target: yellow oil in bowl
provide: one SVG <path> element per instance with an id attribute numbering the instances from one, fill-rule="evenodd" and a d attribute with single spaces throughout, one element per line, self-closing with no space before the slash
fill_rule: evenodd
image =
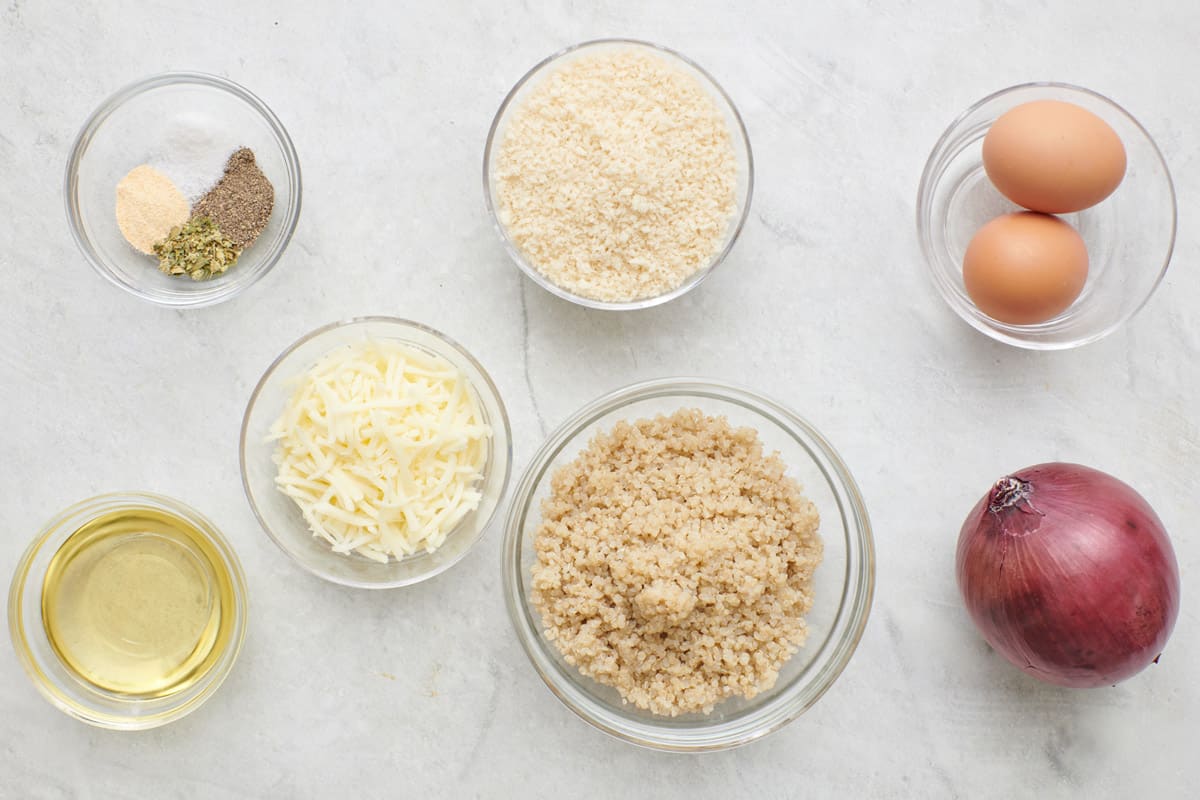
<path id="1" fill-rule="evenodd" d="M 204 532 L 183 518 L 161 510 L 139 507 L 112 510 L 90 521 L 71 533 L 52 556 L 41 587 L 41 614 L 46 636 L 59 659 L 78 679 L 94 687 L 117 694 L 147 698 L 171 696 L 192 686 L 212 668 L 234 636 L 234 580 L 224 560 Z"/>

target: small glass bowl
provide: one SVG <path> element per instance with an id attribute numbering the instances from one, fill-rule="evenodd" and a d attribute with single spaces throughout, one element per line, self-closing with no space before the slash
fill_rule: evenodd
<path id="1" fill-rule="evenodd" d="M 729 96 L 710 74 L 690 59 L 666 47 L 638 40 L 613 38 L 588 41 L 568 47 L 553 54 L 536 65 L 521 78 L 504 99 L 494 118 L 486 140 L 483 164 L 483 185 L 486 206 L 494 227 L 513 262 L 533 281 L 554 295 L 585 307 L 604 310 L 632 310 L 656 306 L 681 296 L 697 286 L 726 258 L 733 247 L 747 219 L 753 194 L 754 174 L 753 157 L 748 135 L 741 117 Z M 498 214 L 499 205 L 492 167 L 510 117 L 530 91 L 538 86 L 542 80 L 569 60 L 602 49 L 621 49 L 641 48 L 670 61 L 694 77 L 705 87 L 725 118 L 737 160 L 736 209 L 729 223 L 724 244 L 709 264 L 699 269 L 673 290 L 652 297 L 620 302 L 605 301 L 578 295 L 556 284 L 530 263 L 509 235 Z"/>
<path id="2" fill-rule="evenodd" d="M 868 515 L 855 482 L 830 444 L 808 423 L 778 403 L 745 389 L 704 379 L 659 379 L 630 386 L 591 402 L 560 426 L 543 444 L 520 481 L 507 518 L 503 558 L 504 591 L 510 617 L 529 659 L 551 691 L 581 718 L 609 734 L 645 747 L 676 751 L 717 750 L 740 746 L 777 730 L 810 708 L 830 687 L 850 660 L 862 635 L 872 601 L 874 582 L 874 549 Z M 587 678 L 566 662 L 554 643 L 544 636 L 542 620 L 531 599 L 530 570 L 536 559 L 533 540 L 541 520 L 540 504 L 549 494 L 551 478 L 558 469 L 573 460 L 597 432 L 610 430 L 616 422 L 672 413 L 682 407 L 697 408 L 710 415 L 725 415 L 733 425 L 756 428 L 767 452 L 778 451 L 788 469 L 820 512 L 824 559 L 815 574 L 815 602 L 807 616 L 808 640 L 785 664 L 774 687 L 749 700 L 730 697 L 706 715 L 658 716 L 623 703 L 617 691 Z"/>
<path id="3" fill-rule="evenodd" d="M 137 730 L 158 727 L 188 715 L 214 694 L 228 675 L 240 651 L 245 635 L 247 608 L 245 579 L 239 560 L 227 540 L 214 525 L 194 509 L 168 497 L 142 492 L 124 492 L 101 495 L 81 502 L 60 513 L 42 529 L 21 558 L 10 587 L 8 613 L 10 633 L 18 659 L 40 693 L 55 706 L 74 718 L 98 727 L 117 730 Z M 87 523 L 113 511 L 135 508 L 147 509 L 180 517 L 204 533 L 227 569 L 233 584 L 233 630 L 225 649 L 206 673 L 186 689 L 161 697 L 135 697 L 107 691 L 82 680 L 62 663 L 47 635 L 42 621 L 41 600 L 44 576 L 55 554 L 69 537 Z"/>
<path id="4" fill-rule="evenodd" d="M 936 144 L 924 168 L 917 199 L 917 229 L 927 266 L 938 292 L 958 315 L 978 330 L 1002 342 L 1029 349 L 1050 350 L 1072 348 L 1101 339 L 1116 330 L 1146 303 L 1166 271 L 1173 250 L 1176 226 L 1176 198 L 1167 165 L 1150 135 L 1129 113 L 1108 98 L 1087 89 L 1060 83 L 1031 83 L 1004 89 L 975 103 L 953 122 Z M 1088 280 L 1079 298 L 1063 314 L 1037 325 L 1013 325 L 994 320 L 979 311 L 966 293 L 962 275 L 962 260 L 971 237 L 990 219 L 1020 209 L 997 191 L 986 175 L 982 162 L 982 141 L 994 120 L 1011 108 L 1035 100 L 1059 100 L 1079 105 L 1105 120 L 1121 138 L 1127 153 L 1127 173 L 1113 195 L 1094 207 L 1060 217 L 1074 226 L 1085 240 L 1090 260 Z"/>
<path id="5" fill-rule="evenodd" d="M 196 73 L 175 72 L 158 75 L 130 84 L 105 100 L 87 120 L 76 139 L 66 168 L 65 195 L 69 226 L 82 253 L 99 274 L 113 284 L 145 300 L 169 307 L 202 307 L 228 300 L 259 280 L 278 262 L 296 228 L 301 206 L 301 172 L 295 149 L 281 122 L 261 100 L 237 84 L 220 77 Z M 156 258 L 137 251 L 124 239 L 115 218 L 115 188 L 126 172 L 162 153 L 169 132 L 192 120 L 201 120 L 228 149 L 244 146 L 253 149 L 258 165 L 274 186 L 274 208 L 266 229 L 227 272 L 203 282 L 161 273 Z M 224 170 L 222 164 L 211 178 L 214 185 Z"/>
<path id="6" fill-rule="evenodd" d="M 512 461 L 511 434 L 505 407 L 493 382 L 481 365 L 460 345 L 438 331 L 415 322 L 387 317 L 363 317 L 330 324 L 309 333 L 288 347 L 267 369 L 250 397 L 243 420 L 240 444 L 240 466 L 245 493 L 263 529 L 279 548 L 309 572 L 328 581 L 357 588 L 384 589 L 414 584 L 440 574 L 462 559 L 479 540 L 493 518 L 506 491 Z M 492 429 L 480 490 L 483 496 L 477 509 L 466 516 L 433 553 L 423 552 L 381 563 L 356 553 L 336 554 L 325 541 L 313 535 L 294 500 L 279 491 L 275 483 L 277 467 L 273 460 L 275 444 L 268 440 L 269 429 L 281 413 L 294 387 L 292 383 L 329 352 L 367 339 L 397 341 L 446 359 L 465 374 L 476 395 L 484 420 Z"/>

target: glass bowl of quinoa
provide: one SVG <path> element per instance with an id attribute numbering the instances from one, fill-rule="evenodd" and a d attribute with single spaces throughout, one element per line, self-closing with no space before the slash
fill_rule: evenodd
<path id="1" fill-rule="evenodd" d="M 753 157 L 746 129 L 731 99 L 710 74 L 685 56 L 659 45 L 629 39 L 603 39 L 576 44 L 548 57 L 523 76 L 504 99 L 494 119 L 486 141 L 483 168 L 485 202 L 495 228 L 513 262 L 534 282 L 563 299 L 595 309 L 632 310 L 661 304 L 687 293 L 702 281 L 729 255 L 749 213 L 754 181 Z"/>
<path id="2" fill-rule="evenodd" d="M 295 231 L 301 207 L 301 171 L 295 148 L 281 121 L 263 101 L 242 86 L 219 76 L 188 72 L 170 72 L 149 77 L 124 86 L 101 103 L 83 124 L 74 142 L 65 171 L 64 194 L 69 227 L 83 256 L 104 280 L 144 300 L 172 308 L 205 307 L 231 299 L 265 276 L 281 258 Z M 209 269 L 173 274 L 162 269 L 158 256 L 126 239 L 116 198 L 130 173 L 146 169 L 172 184 L 184 211 L 171 233 L 200 218 L 210 221 L 224 217 L 219 231 L 206 231 L 210 248 L 202 251 Z M 218 189 L 235 163 L 235 154 L 252 165 L 254 173 L 269 182 L 271 201 L 249 201 Z M 224 253 L 219 263 L 210 257 L 218 250 Z M 238 231 L 239 223 L 253 226 Z M 236 249 L 231 267 L 226 263 Z"/>
<path id="3" fill-rule="evenodd" d="M 750 390 L 706 379 L 680 378 L 643 382 L 606 395 L 582 408 L 549 436 L 519 481 L 506 522 L 503 577 L 508 611 L 520 641 L 536 671 L 561 702 L 590 724 L 620 739 L 661 750 L 702 751 L 738 747 L 777 730 L 810 708 L 832 685 L 853 655 L 865 626 L 874 590 L 874 553 L 870 525 L 862 497 L 844 462 L 816 429 L 784 406 Z"/>

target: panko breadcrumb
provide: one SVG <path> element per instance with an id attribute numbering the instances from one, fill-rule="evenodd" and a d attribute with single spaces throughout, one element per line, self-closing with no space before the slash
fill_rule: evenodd
<path id="1" fill-rule="evenodd" d="M 522 97 L 503 133 L 494 170 L 498 216 L 521 253 L 549 280 L 575 294 L 603 301 L 628 301 L 665 294 L 710 263 L 724 245 L 736 206 L 737 164 L 728 123 L 713 98 L 696 77 L 663 56 L 639 47 L 618 47 L 572 57 Z"/>
<path id="2" fill-rule="evenodd" d="M 550 495 L 542 502 L 543 520 L 535 536 L 536 563 L 532 567 L 532 602 L 541 615 L 546 635 L 581 673 L 616 689 L 625 701 L 661 716 L 707 711 L 734 694 L 749 698 L 773 685 L 783 664 L 806 639 L 805 615 L 813 602 L 813 573 L 823 556 L 818 513 L 776 453 L 765 457 L 757 432 L 690 408 L 670 415 L 617 424 L 610 433 L 596 435 L 579 457 L 553 474 Z"/>

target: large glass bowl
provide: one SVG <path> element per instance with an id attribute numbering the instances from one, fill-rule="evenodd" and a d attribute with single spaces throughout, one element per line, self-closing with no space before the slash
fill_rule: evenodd
<path id="1" fill-rule="evenodd" d="M 295 149 L 281 122 L 259 98 L 234 82 L 212 75 L 178 72 L 154 76 L 128 85 L 104 101 L 87 120 L 76 138 L 65 172 L 65 200 L 70 229 L 84 257 L 105 280 L 145 300 L 169 307 L 203 307 L 230 299 L 263 277 L 279 261 L 295 230 L 301 207 L 301 172 Z M 225 149 L 247 146 L 254 151 L 257 164 L 274 186 L 274 207 L 266 229 L 227 272 L 206 281 L 160 273 L 156 258 L 136 251 L 122 236 L 115 217 L 115 188 L 125 173 L 156 155 L 172 156 L 162 150 L 175 131 L 180 146 L 200 147 L 179 131 L 196 124 Z M 221 177 L 221 168 L 216 166 L 213 183 Z"/>
<path id="2" fill-rule="evenodd" d="M 547 686 L 565 705 L 589 723 L 614 736 L 643 746 L 676 751 L 717 750 L 745 744 L 781 728 L 807 710 L 829 689 L 849 661 L 863 633 L 872 600 L 874 581 L 873 543 L 867 512 L 853 478 L 830 444 L 812 426 L 782 405 L 745 389 L 703 379 L 661 379 L 629 386 L 588 404 L 559 427 L 536 454 L 517 487 L 506 523 L 503 559 L 504 590 L 510 617 L 527 655 Z M 552 474 L 575 458 L 597 432 L 610 430 L 616 422 L 672 413 L 682 407 L 697 408 L 706 414 L 726 416 L 733 425 L 756 428 L 767 452 L 778 450 L 788 470 L 820 512 L 824 559 L 815 574 L 815 600 L 807 618 L 808 640 L 785 664 L 774 687 L 749 700 L 730 698 L 708 713 L 664 718 L 623 703 L 617 692 L 582 675 L 543 633 L 542 619 L 531 602 L 530 571 L 536 560 L 533 540 L 541 520 L 541 501 L 548 496 Z"/>
<path id="3" fill-rule="evenodd" d="M 1060 83 L 1030 83 L 1005 89 L 976 102 L 954 121 L 935 145 L 922 174 L 917 203 L 917 229 L 929 273 L 939 294 L 961 318 L 978 330 L 999 341 L 1025 348 L 1046 350 L 1071 348 L 1098 340 L 1116 330 L 1146 303 L 1166 272 L 1173 249 L 1176 229 L 1176 198 L 1167 165 L 1150 135 L 1129 113 L 1108 98 L 1087 89 Z M 1105 120 L 1123 140 L 1127 156 L 1127 171 L 1122 183 L 1110 197 L 1090 209 L 1059 216 L 1075 227 L 1084 239 L 1090 258 L 1089 274 L 1083 292 L 1067 310 L 1052 319 L 1036 325 L 1016 325 L 999 322 L 982 313 L 966 294 L 961 267 L 967 246 L 978 229 L 996 216 L 1020 209 L 994 188 L 982 166 L 982 142 L 994 120 L 1013 107 L 1036 100 L 1057 100 L 1081 106 Z"/>
<path id="4" fill-rule="evenodd" d="M 98 496 L 81 502 L 60 513 L 39 532 L 20 561 L 10 587 L 8 613 L 10 633 L 18 659 L 40 693 L 57 708 L 75 718 L 98 727 L 121 730 L 150 729 L 178 719 L 197 709 L 221 686 L 236 660 L 245 636 L 247 609 L 245 580 L 239 560 L 228 541 L 213 524 L 195 510 L 171 498 L 143 492 L 123 492 Z M 84 681 L 58 657 L 43 625 L 41 602 L 44 578 L 50 563 L 64 542 L 85 524 L 114 511 L 136 508 L 146 509 L 179 517 L 204 534 L 230 576 L 233 588 L 232 627 L 227 643 L 214 664 L 188 688 L 160 697 L 137 697 L 111 692 Z"/>
<path id="5" fill-rule="evenodd" d="M 601 39 L 573 45 L 553 54 L 535 66 L 521 78 L 505 98 L 495 116 L 486 140 L 483 164 L 483 185 L 486 206 L 494 227 L 511 259 L 527 277 L 554 295 L 585 307 L 608 310 L 630 310 L 651 307 L 673 300 L 699 285 L 729 255 L 747 218 L 753 193 L 754 167 L 749 138 L 740 115 L 730 98 L 710 74 L 685 56 L 659 45 L 631 39 Z M 736 209 L 729 222 L 723 244 L 709 263 L 699 269 L 673 290 L 652 297 L 620 302 L 604 301 L 576 294 L 556 284 L 530 263 L 510 236 L 497 211 L 499 205 L 492 167 L 511 116 L 531 90 L 537 87 L 543 79 L 572 59 L 604 49 L 620 49 L 642 48 L 673 63 L 695 78 L 706 89 L 724 116 L 731 137 L 737 164 Z"/>
<path id="6" fill-rule="evenodd" d="M 248 500 L 263 529 L 278 547 L 305 569 L 326 580 L 351 587 L 379 589 L 410 585 L 430 578 L 452 567 L 478 542 L 489 525 L 505 493 L 511 468 L 511 435 L 506 411 L 495 385 L 481 365 L 457 343 L 442 334 L 417 322 L 385 317 L 366 317 L 330 324 L 308 334 L 290 346 L 268 367 L 252 394 L 246 409 L 241 432 L 240 457 L 242 480 Z M 268 440 L 270 427 L 281 414 L 294 388 L 293 382 L 330 351 L 366 340 L 395 340 L 446 359 L 465 374 L 477 398 L 482 415 L 492 430 L 480 485 L 482 498 L 476 510 L 466 515 L 432 554 L 424 551 L 382 563 L 356 553 L 336 554 L 324 540 L 313 535 L 295 502 L 276 488 L 277 467 L 273 460 L 275 443 Z"/>

